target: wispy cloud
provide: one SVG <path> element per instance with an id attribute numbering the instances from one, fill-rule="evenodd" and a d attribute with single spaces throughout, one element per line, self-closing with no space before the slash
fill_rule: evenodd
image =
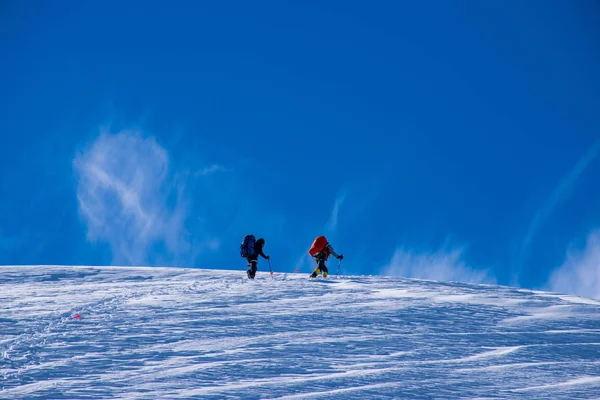
<path id="1" fill-rule="evenodd" d="M 567 255 L 563 264 L 551 274 L 546 289 L 551 291 L 574 294 L 586 297 L 600 299 L 600 229 L 592 232 L 588 235 L 585 247 L 582 249 L 577 249 L 573 248 L 567 251 Z"/>
<path id="2" fill-rule="evenodd" d="M 331 233 L 335 231 L 337 227 L 338 221 L 338 217 L 340 209 L 346 198 L 346 192 L 342 192 L 337 195 L 335 200 L 333 208 L 328 222 L 326 226 L 326 230 Z"/>
<path id="3" fill-rule="evenodd" d="M 310 269 L 310 266 L 314 264 L 314 261 L 311 265 L 311 258 L 309 254 L 305 253 L 300 256 L 299 257 L 294 266 L 293 272 L 300 272 L 306 269 Z"/>
<path id="4" fill-rule="evenodd" d="M 231 170 L 220 165 L 214 164 L 212 165 L 201 170 L 196 172 L 196 176 L 203 176 L 219 172 L 226 172 Z"/>
<path id="5" fill-rule="evenodd" d="M 451 281 L 469 283 L 478 283 L 495 284 L 496 280 L 490 272 L 485 270 L 476 270 L 468 267 L 463 259 L 464 249 L 459 247 L 449 248 L 444 246 L 432 253 L 419 253 L 401 248 L 397 248 L 389 264 L 381 269 L 381 274 L 385 275 L 394 276 L 441 281 Z"/>
<path id="6" fill-rule="evenodd" d="M 85 150 L 75 156 L 73 164 L 77 179 L 77 196 L 80 214 L 87 227 L 87 236 L 90 241 L 103 241 L 110 244 L 114 264 L 141 265 L 166 258 L 178 262 L 185 260 L 192 262 L 198 250 L 218 248 L 219 244 L 215 238 L 194 248 L 185 227 L 189 211 L 185 195 L 185 180 L 171 170 L 167 151 L 157 143 L 155 139 L 134 131 L 123 131 L 114 135 L 105 131 Z"/>
<path id="7" fill-rule="evenodd" d="M 592 145 L 571 171 L 565 176 L 554 190 L 550 196 L 539 209 L 535 212 L 534 216 L 529 225 L 521 245 L 517 260 L 517 268 L 520 270 L 526 257 L 533 239 L 540 228 L 554 210 L 569 194 L 577 180 L 585 171 L 589 165 L 596 157 L 600 149 L 600 139 L 598 139 Z M 520 271 L 516 271 L 518 275 Z"/>

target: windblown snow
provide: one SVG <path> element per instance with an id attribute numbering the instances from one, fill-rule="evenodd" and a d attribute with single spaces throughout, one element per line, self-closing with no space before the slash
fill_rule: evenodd
<path id="1" fill-rule="evenodd" d="M 255 281 L 247 281 L 244 271 L 159 268 L 99 267 L 0 267 L 0 398 L 5 399 L 377 399 L 508 399 L 600 399 L 600 302 L 574 296 L 505 287 L 451 283 L 372 276 L 343 276 L 309 280 L 306 274 L 275 274 L 274 278 L 260 270 Z"/>

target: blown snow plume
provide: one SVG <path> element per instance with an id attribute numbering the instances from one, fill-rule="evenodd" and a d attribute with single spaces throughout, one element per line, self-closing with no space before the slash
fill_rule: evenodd
<path id="1" fill-rule="evenodd" d="M 600 299 L 600 230 L 596 230 L 587 237 L 586 244 L 583 249 L 571 249 L 568 253 L 565 261 L 562 266 L 553 272 L 550 277 L 547 287 L 551 290 L 565 292 L 593 298 Z"/>
<path id="2" fill-rule="evenodd" d="M 147 399 L 212 398 L 291 399 L 486 398 L 557 399 L 596 398 L 600 392 L 600 302 L 575 296 L 498 286 L 413 280 L 394 277 L 345 277 L 309 280 L 306 274 L 275 275 L 275 279 L 260 270 L 255 280 L 246 280 L 242 271 L 159 268 L 92 267 L 0 267 L 0 399 Z"/>
<path id="3" fill-rule="evenodd" d="M 595 159 L 600 151 L 600 139 L 594 140 L 594 142 L 573 168 L 560 182 L 539 209 L 535 213 L 528 227 L 519 251 L 516 266 L 518 271 L 512 271 L 515 275 L 514 279 L 516 285 L 518 283 L 520 274 L 522 273 L 521 269 L 525 268 L 525 262 L 527 254 L 536 234 L 544 223 L 561 203 L 566 199 L 573 190 L 578 180 L 586 171 Z"/>
<path id="4" fill-rule="evenodd" d="M 468 267 L 463 259 L 463 248 L 455 248 L 447 249 L 443 247 L 432 253 L 417 253 L 400 248 L 396 250 L 389 264 L 382 268 L 381 273 L 386 275 L 435 280 L 474 283 L 484 283 L 495 284 L 496 280 L 488 271 L 482 270 L 476 270 Z"/>
<path id="5" fill-rule="evenodd" d="M 147 264 L 151 262 L 151 247 L 156 246 L 164 247 L 164 252 L 173 259 L 190 252 L 190 244 L 187 240 L 184 224 L 188 212 L 183 197 L 183 187 L 169 170 L 169 158 L 167 152 L 152 138 L 145 138 L 138 132 L 124 131 L 117 134 L 102 133 L 89 148 L 77 155 L 73 163 L 77 176 L 77 196 L 80 214 L 87 227 L 87 236 L 92 241 L 105 241 L 110 244 L 113 256 L 113 263 L 133 265 Z"/>

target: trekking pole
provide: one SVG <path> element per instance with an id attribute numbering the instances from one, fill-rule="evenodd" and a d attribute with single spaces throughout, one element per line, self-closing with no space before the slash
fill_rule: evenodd
<path id="1" fill-rule="evenodd" d="M 269 257 L 268 261 L 270 272 L 272 278 L 274 279 L 273 276 L 273 272 L 271 266 L 270 259 Z"/>
<path id="2" fill-rule="evenodd" d="M 336 277 L 339 276 L 339 272 L 341 263 L 342 260 L 339 260 L 338 263 L 338 267 L 336 275 Z"/>

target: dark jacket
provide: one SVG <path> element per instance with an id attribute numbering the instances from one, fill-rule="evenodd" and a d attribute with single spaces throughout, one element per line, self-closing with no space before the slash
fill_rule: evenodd
<path id="1" fill-rule="evenodd" d="M 254 246 L 255 254 L 248 257 L 246 258 L 249 260 L 257 260 L 259 255 L 263 257 L 264 259 L 268 259 L 266 255 L 264 254 L 263 249 L 264 244 L 265 243 L 255 242 Z"/>
<path id="2" fill-rule="evenodd" d="M 267 259 L 267 257 L 263 252 L 264 242 L 263 244 L 255 242 L 254 248 L 257 255 L 261 255 L 263 258 Z"/>
<path id="3" fill-rule="evenodd" d="M 328 260 L 330 254 L 339 259 L 340 259 L 340 255 L 336 254 L 334 251 L 332 246 L 328 243 L 327 243 L 323 250 L 315 255 L 315 257 L 318 261 L 319 259 Z"/>

